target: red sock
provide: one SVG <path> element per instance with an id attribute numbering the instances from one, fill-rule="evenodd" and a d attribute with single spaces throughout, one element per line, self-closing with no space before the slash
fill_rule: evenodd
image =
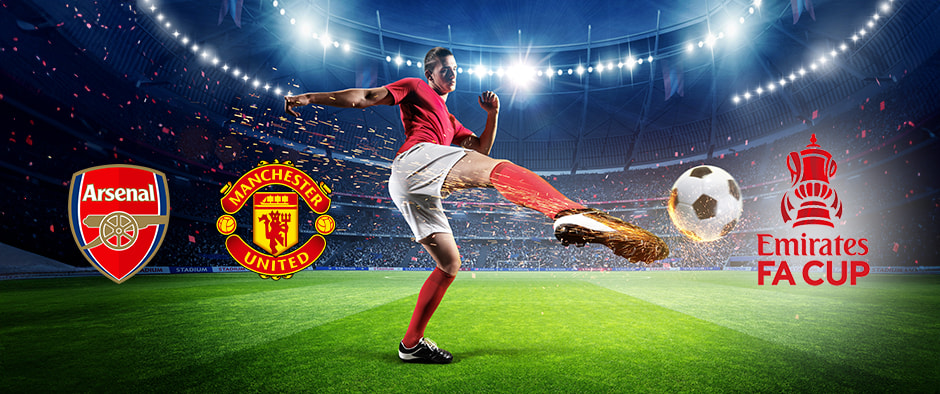
<path id="1" fill-rule="evenodd" d="M 585 207 L 567 198 L 542 178 L 531 171 L 508 161 L 504 161 L 495 166 L 490 175 L 490 181 L 499 192 L 508 200 L 518 205 L 536 210 L 553 219 L 558 212 L 569 209 L 584 209 Z"/>
<path id="2" fill-rule="evenodd" d="M 452 283 L 455 277 L 443 271 L 439 268 L 435 268 L 422 287 L 419 293 L 418 300 L 407 331 L 402 342 L 405 347 L 411 348 L 418 344 L 419 340 L 424 336 L 424 332 L 429 320 L 435 311 L 450 284 Z"/>

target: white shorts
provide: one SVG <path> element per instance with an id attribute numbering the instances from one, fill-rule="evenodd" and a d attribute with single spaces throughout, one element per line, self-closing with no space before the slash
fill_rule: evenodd
<path id="1" fill-rule="evenodd" d="M 389 194 L 409 225 L 417 242 L 435 233 L 453 233 L 442 206 L 442 199 L 447 197 L 446 193 L 442 193 L 442 186 L 451 169 L 469 150 L 463 148 L 427 143 L 419 143 L 397 156 L 392 163 L 389 181 Z"/>

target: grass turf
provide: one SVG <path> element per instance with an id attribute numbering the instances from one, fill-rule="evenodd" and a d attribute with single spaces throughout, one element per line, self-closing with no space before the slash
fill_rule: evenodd
<path id="1" fill-rule="evenodd" d="M 756 286 L 756 272 L 460 273 L 428 327 L 427 335 L 455 354 L 455 364 L 441 366 L 404 364 L 397 360 L 396 346 L 405 330 L 426 272 L 301 272 L 292 279 L 275 282 L 247 274 L 140 275 L 119 286 L 102 277 L 0 282 L 0 392 L 89 391 L 200 392 L 265 391 L 520 392 L 675 391 L 934 391 L 940 384 L 936 369 L 940 360 L 940 276 L 870 275 L 854 286 Z"/>

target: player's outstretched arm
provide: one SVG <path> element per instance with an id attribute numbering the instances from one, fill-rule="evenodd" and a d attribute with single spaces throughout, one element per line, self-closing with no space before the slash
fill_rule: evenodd
<path id="1" fill-rule="evenodd" d="M 364 108 L 376 105 L 394 105 L 394 99 L 386 87 L 375 87 L 377 88 L 359 89 L 349 89 L 332 92 L 316 92 L 306 93 L 294 96 L 285 96 L 285 113 L 296 117 L 300 115 L 293 108 L 314 104 L 345 108 Z"/>

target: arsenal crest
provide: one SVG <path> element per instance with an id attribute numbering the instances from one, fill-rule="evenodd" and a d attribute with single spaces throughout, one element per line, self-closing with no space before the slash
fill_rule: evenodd
<path id="1" fill-rule="evenodd" d="M 319 258 L 326 246 L 324 235 L 330 234 L 335 228 L 335 222 L 331 216 L 324 214 L 328 211 L 331 201 L 327 194 L 332 191 L 324 184 L 316 182 L 289 162 L 273 163 L 261 162 L 259 166 L 243 175 L 235 184 L 229 183 L 222 188 L 221 204 L 225 213 L 217 221 L 217 230 L 224 235 L 228 235 L 225 242 L 226 248 L 230 255 L 244 267 L 259 274 L 260 278 L 277 280 L 291 278 L 293 274 L 308 267 Z M 235 233 L 238 224 L 232 215 L 241 210 L 250 200 L 252 204 L 252 243 L 262 250 L 257 250 Z M 294 248 L 300 241 L 300 215 L 308 213 L 300 211 L 301 199 L 313 214 L 318 214 L 315 227 L 318 233 L 308 238 L 301 246 Z M 280 191 L 260 191 L 269 188 L 288 188 Z"/>
<path id="2" fill-rule="evenodd" d="M 73 236 L 84 257 L 101 273 L 118 284 L 130 278 L 146 266 L 162 244 L 169 220 L 169 198 L 166 178 L 163 173 L 148 168 L 130 165 L 106 165 L 83 170 L 73 174 L 69 196 L 69 221 Z"/>

